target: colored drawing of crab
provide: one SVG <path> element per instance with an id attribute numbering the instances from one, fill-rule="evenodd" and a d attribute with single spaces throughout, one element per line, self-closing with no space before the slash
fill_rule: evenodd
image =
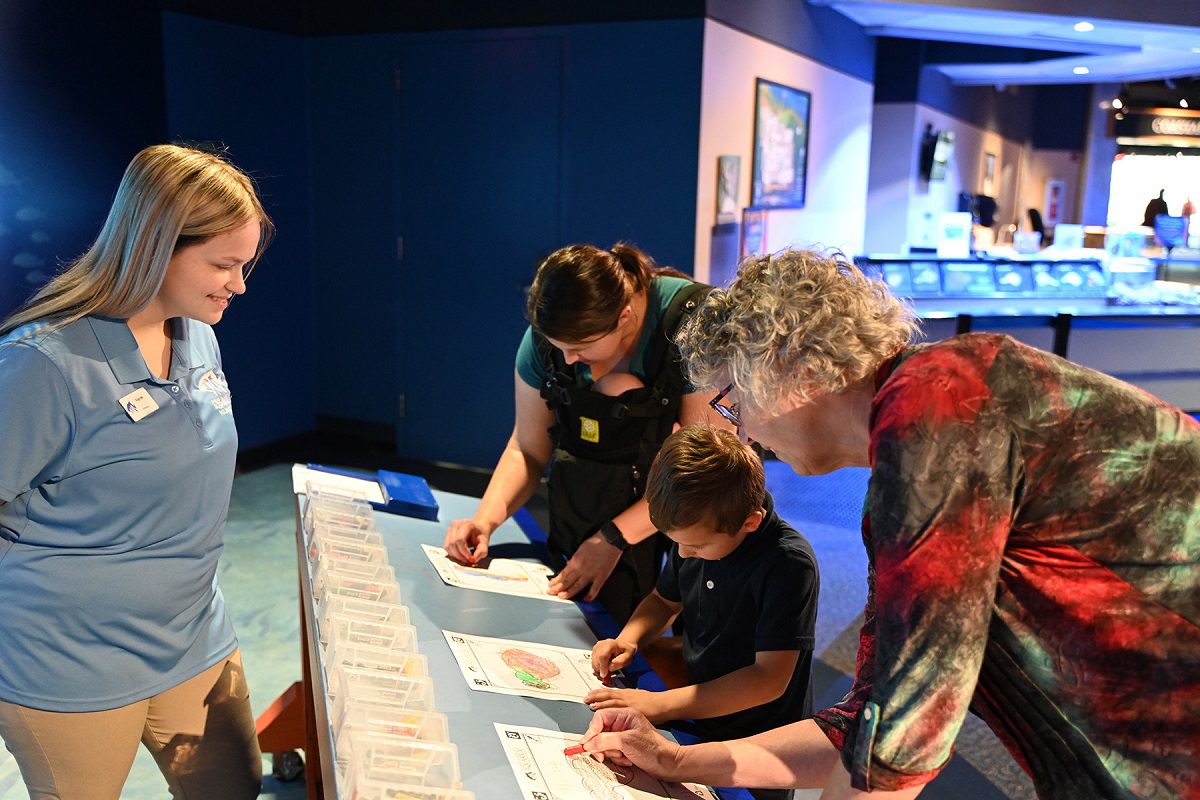
<path id="1" fill-rule="evenodd" d="M 524 685 L 543 690 L 553 688 L 548 680 L 560 674 L 560 668 L 551 660 L 517 648 L 510 648 L 500 652 L 500 657 L 507 666 L 514 670 L 514 674 Z"/>

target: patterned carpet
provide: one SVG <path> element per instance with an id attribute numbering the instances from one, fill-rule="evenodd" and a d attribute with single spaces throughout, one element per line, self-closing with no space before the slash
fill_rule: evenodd
<path id="1" fill-rule="evenodd" d="M 239 636 L 256 716 L 300 675 L 294 541 L 289 466 L 280 464 L 242 474 L 235 480 L 220 579 Z M 858 527 L 867 475 L 865 470 L 845 470 L 820 478 L 797 478 L 784 463 L 767 462 L 768 482 L 780 512 L 809 538 L 818 556 L 822 580 L 814 671 L 817 703 L 833 702 L 849 687 L 865 591 L 866 560 Z M 1035 798 L 1028 780 L 981 721 L 969 717 L 960 735 L 952 763 L 921 795 L 932 800 L 969 797 L 975 800 L 1031 800 Z M 141 752 L 122 795 L 125 800 L 158 800 L 167 797 L 165 784 L 149 756 Z M 27 796 L 8 751 L 0 751 L 0 800 L 22 800 Z M 267 777 L 263 797 L 303 798 L 303 783 L 281 784 Z M 264 759 L 264 773 L 270 774 L 271 760 Z"/>

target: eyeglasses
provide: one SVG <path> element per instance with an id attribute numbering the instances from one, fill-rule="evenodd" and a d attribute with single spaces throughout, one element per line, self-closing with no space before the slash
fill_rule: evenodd
<path id="1" fill-rule="evenodd" d="M 710 406 L 723 418 L 736 426 L 740 425 L 740 417 L 739 404 L 725 405 L 721 403 L 722 399 L 735 387 L 731 383 L 709 402 Z"/>

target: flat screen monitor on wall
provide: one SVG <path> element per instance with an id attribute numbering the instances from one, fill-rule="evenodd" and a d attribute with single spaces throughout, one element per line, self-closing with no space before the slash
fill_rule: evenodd
<path id="1" fill-rule="evenodd" d="M 955 135 L 953 131 L 933 131 L 932 125 L 928 125 L 922 142 L 920 170 L 923 179 L 931 182 L 944 180 L 948 164 L 953 152 Z"/>

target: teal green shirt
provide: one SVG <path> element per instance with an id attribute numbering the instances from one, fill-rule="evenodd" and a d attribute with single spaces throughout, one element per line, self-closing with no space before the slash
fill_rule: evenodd
<path id="1" fill-rule="evenodd" d="M 660 275 L 653 278 L 648 289 L 646 318 L 631 361 L 630 371 L 644 381 L 648 378 L 644 373 L 644 356 L 649 347 L 650 337 L 657 328 L 661 318 L 679 291 L 694 282 L 688 279 Z M 519 347 L 516 358 L 516 370 L 522 380 L 532 388 L 540 388 L 546 376 L 544 366 L 538 355 L 531 327 L 526 330 Z M 590 367 L 576 364 L 576 371 L 590 383 Z"/>

